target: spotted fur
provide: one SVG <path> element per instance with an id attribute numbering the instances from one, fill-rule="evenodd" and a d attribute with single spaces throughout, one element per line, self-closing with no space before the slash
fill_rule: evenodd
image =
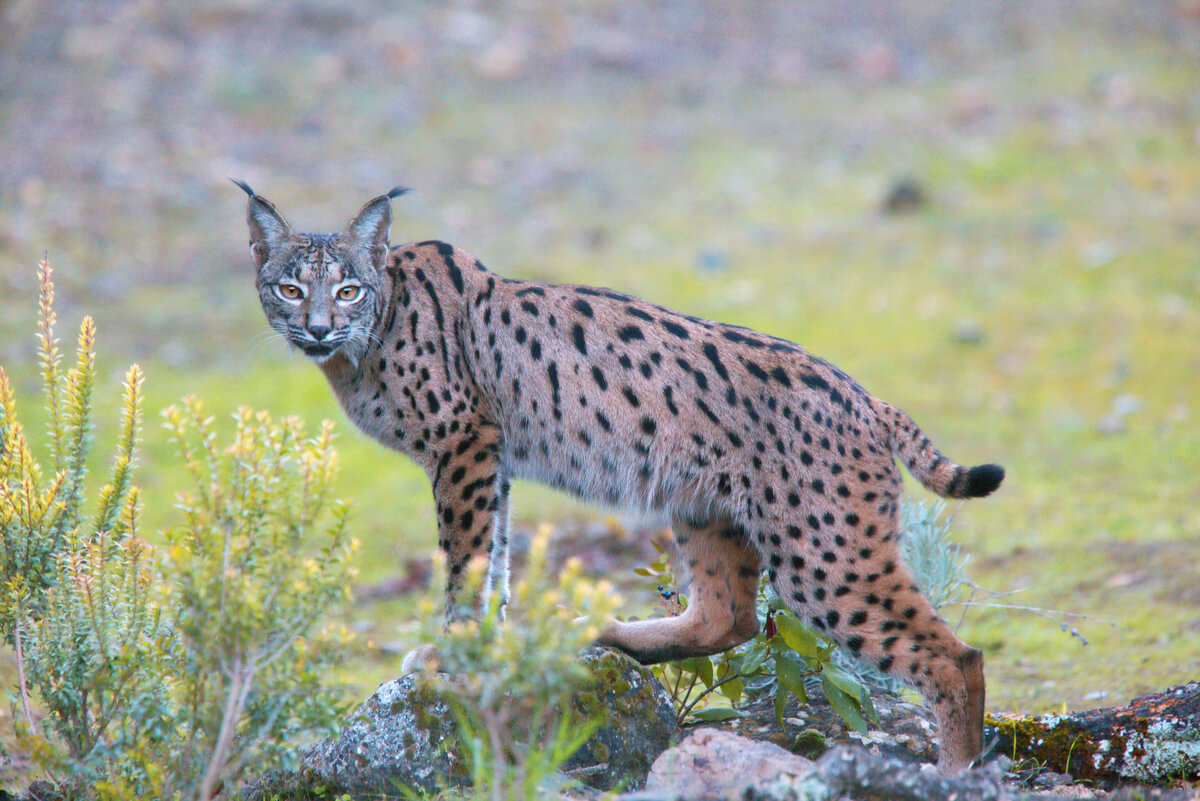
<path id="1" fill-rule="evenodd" d="M 440 544 L 449 564 L 448 608 L 452 609 L 466 566 L 473 557 L 489 560 L 488 589 L 508 597 L 507 501 L 512 478 L 529 478 L 603 504 L 669 514 L 682 557 L 693 574 L 691 606 L 678 618 L 614 624 L 600 639 L 647 663 L 723 651 L 753 636 L 759 626 L 754 603 L 762 568 L 788 607 L 864 661 L 921 689 L 932 701 L 941 732 L 941 771 L 965 768 L 982 750 L 984 680 L 981 654 L 960 641 L 923 596 L 898 553 L 899 459 L 924 486 L 946 497 L 987 496 L 1004 478 L 1000 466 L 961 467 L 942 455 L 908 415 L 870 394 L 843 372 L 788 341 L 680 313 L 610 289 L 548 285 L 500 278 L 464 251 L 436 240 L 388 248 L 391 194 L 373 199 L 339 235 L 296 235 L 270 203 L 244 187 L 251 196 L 248 214 L 260 295 L 270 323 L 318 362 L 348 417 L 372 438 L 415 459 L 430 475 L 437 511 Z M 347 281 L 364 287 L 349 304 L 332 296 Z M 288 300 L 279 287 L 302 283 L 303 298 Z"/>

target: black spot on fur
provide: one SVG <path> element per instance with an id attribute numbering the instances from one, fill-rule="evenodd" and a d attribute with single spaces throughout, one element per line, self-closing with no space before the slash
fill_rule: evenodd
<path id="1" fill-rule="evenodd" d="M 689 339 L 690 336 L 686 328 L 669 320 L 662 320 L 661 323 L 664 329 L 669 333 L 681 339 Z"/>
<path id="2" fill-rule="evenodd" d="M 631 325 L 621 328 L 618 332 L 618 336 L 623 342 L 628 343 L 636 340 L 640 340 L 644 339 L 644 335 L 640 328 L 636 326 Z"/>

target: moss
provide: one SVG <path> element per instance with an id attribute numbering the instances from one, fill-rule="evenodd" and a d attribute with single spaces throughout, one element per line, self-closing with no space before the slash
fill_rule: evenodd
<path id="1" fill-rule="evenodd" d="M 810 758 L 814 758 L 825 752 L 829 746 L 825 734 L 816 729 L 809 728 L 804 730 L 799 734 L 791 745 L 791 751 L 799 755 Z"/>
<path id="2" fill-rule="evenodd" d="M 408 704 L 413 711 L 418 726 L 429 734 L 431 743 L 440 741 L 443 736 L 443 726 L 442 717 L 432 710 L 437 706 L 445 703 L 436 692 L 434 688 L 424 681 L 417 680 L 414 684 L 408 698 Z"/>
<path id="3" fill-rule="evenodd" d="M 1068 719 L 1044 718 L 999 719 L 989 715 L 986 719 L 986 724 L 995 728 L 999 736 L 996 750 L 1014 759 L 1032 759 L 1054 771 L 1068 774 L 1077 779 L 1091 779 L 1102 773 L 1108 762 L 1124 751 L 1124 740 L 1097 742 L 1089 732 L 1077 723 Z"/>
<path id="4" fill-rule="evenodd" d="M 1042 718 L 1000 719 L 989 716 L 986 722 L 995 728 L 999 738 L 997 749 L 1015 759 L 1028 758 L 1058 772 L 1067 773 L 1078 779 L 1113 778 L 1118 776 L 1142 782 L 1156 783 L 1200 774 L 1200 730 L 1168 720 L 1152 721 L 1146 717 L 1137 718 L 1112 736 L 1098 738 L 1074 721 L 1050 716 Z"/>

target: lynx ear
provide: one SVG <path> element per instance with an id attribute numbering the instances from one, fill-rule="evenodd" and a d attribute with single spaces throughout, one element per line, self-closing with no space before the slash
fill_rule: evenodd
<path id="1" fill-rule="evenodd" d="M 293 237 L 291 226 L 270 201 L 257 194 L 244 182 L 232 179 L 234 183 L 249 195 L 247 210 L 247 222 L 249 230 L 251 251 L 256 267 L 261 269 L 268 259 L 271 252 L 281 246 Z"/>
<path id="2" fill-rule="evenodd" d="M 409 191 L 402 187 L 396 187 L 387 193 L 370 200 L 347 225 L 344 236 L 346 242 L 351 248 L 365 251 L 370 257 L 373 264 L 380 265 L 385 261 L 388 250 L 391 220 L 390 199 Z"/>

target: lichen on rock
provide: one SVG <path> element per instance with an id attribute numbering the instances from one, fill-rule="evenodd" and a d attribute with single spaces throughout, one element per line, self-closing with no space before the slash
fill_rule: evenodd
<path id="1" fill-rule="evenodd" d="M 641 786 L 655 758 L 668 747 L 677 729 L 675 710 L 665 690 L 650 670 L 617 651 L 597 647 L 587 649 L 580 658 L 593 674 L 593 680 L 576 693 L 573 700 L 577 712 L 585 715 L 604 714 L 605 722 L 596 732 L 564 765 L 564 771 L 576 773 L 582 782 L 596 789 L 607 790 L 617 787 L 635 788 Z M 594 766 L 607 766 L 597 770 L 588 770 Z"/>
<path id="2" fill-rule="evenodd" d="M 1148 725 L 1145 734 L 1135 733 L 1126 740 L 1121 776 L 1143 782 L 1158 782 L 1169 779 L 1200 775 L 1200 723 L 1193 721 L 1189 723 L 1179 719 L 1163 719 Z"/>

